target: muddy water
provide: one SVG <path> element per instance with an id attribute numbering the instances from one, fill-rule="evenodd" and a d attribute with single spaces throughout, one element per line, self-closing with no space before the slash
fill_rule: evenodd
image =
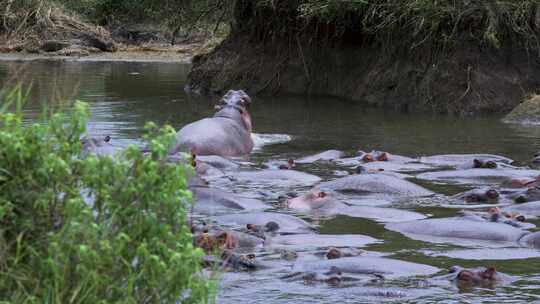
<path id="1" fill-rule="evenodd" d="M 497 153 L 514 159 L 520 164 L 526 164 L 533 154 L 540 149 L 540 127 L 527 127 L 501 124 L 498 117 L 456 118 L 414 114 L 402 114 L 370 109 L 329 98 L 288 98 L 255 98 L 251 109 L 258 147 L 247 160 L 256 164 L 269 159 L 283 159 L 300 157 L 328 149 L 341 149 L 347 151 L 376 149 L 411 156 L 447 153 Z M 386 231 L 382 225 L 369 220 L 340 216 L 329 220 L 316 220 L 320 233 L 368 235 L 384 241 L 364 248 L 372 252 L 444 268 L 456 264 L 467 266 L 495 265 L 499 270 L 515 276 L 517 280 L 511 284 L 486 288 L 459 289 L 452 284 L 417 278 L 336 286 L 284 281 L 278 278 L 288 272 L 291 262 L 279 261 L 275 255 L 268 258 L 276 267 L 249 273 L 223 273 L 218 303 L 367 303 L 384 301 L 397 302 L 503 302 L 522 303 L 540 300 L 540 258 L 526 258 L 539 251 L 513 252 L 485 260 L 483 254 L 468 253 L 467 248 L 453 245 L 436 245 L 408 239 L 400 234 Z M 33 62 L 0 62 L 0 84 L 12 84 L 20 80 L 33 83 L 32 99 L 25 107 L 30 117 L 34 117 L 43 104 L 61 106 L 58 100 L 79 98 L 90 103 L 93 115 L 89 127 L 90 133 L 112 135 L 114 145 L 122 147 L 131 143 L 138 144 L 145 122 L 168 123 L 177 128 L 212 113 L 212 100 L 187 96 L 182 89 L 190 66 L 175 63 Z M 408 209 L 439 217 L 456 214 L 456 209 L 411 205 Z M 332 177 L 331 169 L 323 166 L 304 166 L 303 170 L 328 178 Z M 452 194 L 462 189 L 451 186 L 423 184 L 432 190 L 444 194 Z M 402 292 L 403 297 L 388 299 L 376 295 L 379 290 Z M 238 186 L 248 196 L 260 196 L 261 189 Z M 298 189 L 263 189 L 278 195 L 288 190 Z M 444 254 L 458 249 L 462 252 L 447 258 Z M 270 196 L 268 203 L 273 204 L 276 198 Z"/>

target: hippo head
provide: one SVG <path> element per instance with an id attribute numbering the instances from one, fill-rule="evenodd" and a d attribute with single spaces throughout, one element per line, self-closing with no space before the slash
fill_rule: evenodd
<path id="1" fill-rule="evenodd" d="M 330 248 L 326 254 L 327 259 L 337 259 L 342 257 L 342 254 L 340 250 L 336 248 Z"/>
<path id="2" fill-rule="evenodd" d="M 455 278 L 459 284 L 478 284 L 493 283 L 500 280 L 499 274 L 494 267 L 487 267 L 489 268 L 481 267 L 472 269 L 468 269 L 462 268 L 458 266 L 454 266 L 449 269 L 451 273 L 455 274 Z"/>
<path id="3" fill-rule="evenodd" d="M 237 107 L 241 107 L 245 109 L 247 109 L 252 102 L 251 98 L 242 90 L 229 90 L 222 98 L 220 101 L 217 106 L 220 107 L 230 106 Z"/>
<path id="4" fill-rule="evenodd" d="M 321 207 L 325 204 L 329 202 L 331 199 L 327 193 L 323 191 L 316 189 L 312 189 L 312 190 L 303 195 L 293 198 L 289 199 L 287 202 L 287 206 L 292 209 L 301 209 L 306 210 L 317 209 Z"/>
<path id="5" fill-rule="evenodd" d="M 219 112 L 214 116 L 219 117 L 226 117 L 241 122 L 246 129 L 251 133 L 252 125 L 251 118 L 249 113 L 247 110 L 249 106 L 252 102 L 250 97 L 242 90 L 229 90 L 222 98 L 215 107 Z"/>

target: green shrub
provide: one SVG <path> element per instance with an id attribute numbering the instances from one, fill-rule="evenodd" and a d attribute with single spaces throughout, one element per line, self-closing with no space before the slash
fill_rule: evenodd
<path id="1" fill-rule="evenodd" d="M 202 251 L 193 247 L 191 234 L 186 221 L 186 206 L 190 204 L 191 194 L 187 189 L 184 166 L 169 164 L 165 160 L 169 146 L 174 142 L 175 132 L 171 127 L 158 128 L 148 123 L 145 138 L 152 152 L 146 155 L 133 145 L 129 147 L 117 158 L 90 156 L 82 160 L 80 139 L 89 116 L 86 104 L 77 102 L 70 114 L 58 113 L 46 115 L 40 123 L 24 124 L 21 103 L 24 97 L 19 88 L 5 97 L 0 117 L 0 300 L 15 303 L 170 303 L 180 302 L 201 303 L 211 301 L 214 288 L 214 280 L 203 278 L 200 266 Z M 8 113 L 7 107 L 16 109 Z"/>

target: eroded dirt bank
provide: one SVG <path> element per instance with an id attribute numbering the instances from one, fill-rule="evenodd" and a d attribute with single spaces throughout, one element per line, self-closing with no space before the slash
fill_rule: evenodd
<path id="1" fill-rule="evenodd" d="M 540 59 L 538 51 L 525 48 L 519 41 L 515 42 L 510 39 L 497 48 L 471 38 L 471 32 L 466 32 L 460 27 L 474 27 L 477 17 L 473 16 L 458 28 L 454 45 L 443 49 L 430 42 L 419 46 L 408 42 L 405 36 L 401 42 L 399 37 L 407 33 L 394 33 L 385 44 L 356 28 L 347 28 L 337 35 L 336 25 L 313 22 L 299 22 L 294 9 L 263 11 L 247 4 L 238 5 L 235 16 L 235 25 L 229 37 L 211 53 L 195 57 L 190 75 L 190 87 L 194 92 L 209 93 L 220 93 L 231 88 L 246 88 L 250 94 L 281 94 L 285 93 L 327 95 L 378 106 L 402 110 L 465 114 L 488 112 L 508 112 L 520 102 L 525 95 L 540 88 Z"/>

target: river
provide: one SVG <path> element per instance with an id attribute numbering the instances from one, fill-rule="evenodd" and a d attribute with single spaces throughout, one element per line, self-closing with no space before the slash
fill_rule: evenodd
<path id="1" fill-rule="evenodd" d="M 302 157 L 328 149 L 340 149 L 351 153 L 357 150 L 383 150 L 391 153 L 412 156 L 453 153 L 493 153 L 513 158 L 519 165 L 526 165 L 534 153 L 540 150 L 540 127 L 502 124 L 499 116 L 486 116 L 461 118 L 428 114 L 399 113 L 370 108 L 331 98 L 288 97 L 254 98 L 251 110 L 257 147 L 246 161 L 257 164 L 270 159 L 285 159 Z M 318 221 L 320 233 L 368 235 L 384 241 L 362 249 L 405 260 L 427 264 L 445 269 L 456 264 L 469 267 L 495 265 L 498 270 L 517 277 L 513 283 L 486 288 L 459 289 L 453 284 L 434 283 L 428 279 L 411 279 L 383 282 L 373 282 L 364 287 L 353 283 L 336 287 L 325 284 L 310 284 L 302 282 L 286 282 L 280 279 L 289 266 L 246 273 L 223 273 L 217 303 L 367 303 L 384 301 L 404 303 L 461 302 L 525 303 L 540 300 L 540 258 L 523 258 L 510 255 L 501 260 L 483 260 L 483 256 L 449 257 L 444 253 L 463 248 L 455 245 L 439 245 L 411 240 L 400 234 L 385 230 L 384 225 L 368 220 L 340 216 L 332 219 Z M 29 118 L 35 117 L 44 105 L 66 105 L 62 100 L 80 99 L 89 103 L 93 115 L 88 127 L 90 133 L 111 135 L 114 146 L 123 147 L 129 144 L 139 144 L 145 122 L 150 121 L 160 124 L 168 123 L 177 129 L 190 122 L 212 114 L 215 100 L 188 96 L 183 90 L 190 66 L 182 63 L 104 62 L 58 62 L 48 61 L 18 62 L 2 61 L 0 65 L 0 84 L 32 83 L 32 96 L 25 108 Z M 406 208 L 436 217 L 450 216 L 457 213 L 459 209 L 415 205 Z M 365 290 L 390 289 L 404 292 L 404 298 L 388 299 L 369 295 Z M 466 188 L 443 185 L 423 185 L 445 196 L 456 193 Z M 325 166 L 308 166 L 303 169 L 327 179 L 332 175 Z M 257 189 L 242 188 L 246 195 L 257 196 Z M 280 192 L 285 189 L 266 189 Z M 540 226 L 540 221 L 532 222 Z"/>

